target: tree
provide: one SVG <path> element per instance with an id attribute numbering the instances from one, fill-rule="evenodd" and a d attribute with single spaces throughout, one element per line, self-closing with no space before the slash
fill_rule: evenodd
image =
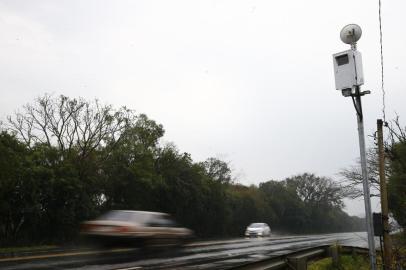
<path id="1" fill-rule="evenodd" d="M 163 184 L 159 193 L 160 195 L 158 204 L 161 210 L 172 214 L 182 223 L 190 227 L 195 229 L 198 235 L 207 235 L 208 227 L 203 225 L 207 224 L 208 219 L 206 219 L 210 209 L 206 209 L 207 205 L 207 197 L 210 193 L 209 186 L 205 184 L 204 174 L 200 166 L 193 164 L 190 154 L 179 152 L 174 145 L 167 145 L 161 149 L 155 165 L 156 170 L 163 180 Z"/>
<path id="2" fill-rule="evenodd" d="M 249 187 L 238 184 L 235 185 L 229 186 L 228 191 L 228 206 L 231 213 L 230 218 L 229 230 L 231 234 L 236 235 L 241 235 L 248 224 L 252 223 L 261 221 L 260 210 L 261 210 L 258 204 L 258 189 L 254 186 Z"/>
<path id="3" fill-rule="evenodd" d="M 192 229 L 201 237 L 241 235 L 245 227 L 252 222 L 267 222 L 274 228 L 290 232 L 319 232 L 324 230 L 335 231 L 353 228 L 356 223 L 342 211 L 342 190 L 330 179 L 309 174 L 298 175 L 281 181 L 269 181 L 258 186 L 245 186 L 234 182 L 229 164 L 217 158 L 210 158 L 203 162 L 194 162 L 190 154 L 179 151 L 174 144 L 161 145 L 160 141 L 165 132 L 163 126 L 143 114 L 138 115 L 124 107 L 116 109 L 109 105 L 101 105 L 97 100 L 92 102 L 60 96 L 55 98 L 46 95 L 23 107 L 22 112 L 8 118 L 7 130 L 0 131 L 0 243 L 31 244 L 40 242 L 57 243 L 69 241 L 76 237 L 81 221 L 95 217 L 105 210 L 118 209 L 151 210 L 170 213 L 182 224 Z M 394 205 L 399 201 L 394 197 Z"/>
<path id="4" fill-rule="evenodd" d="M 164 132 L 162 126 L 149 119 L 144 115 L 135 115 L 134 112 L 125 108 L 115 109 L 110 105 L 101 105 L 97 100 L 90 102 L 83 99 L 72 99 L 65 96 L 54 97 L 46 95 L 35 99 L 33 104 L 25 104 L 22 111 L 8 118 L 7 128 L 23 150 L 19 164 L 23 166 L 15 180 L 0 179 L 0 186 L 10 183 L 8 195 L 12 197 L 4 201 L 12 202 L 16 199 L 19 203 L 2 207 L 15 213 L 15 220 L 19 216 L 18 226 L 12 226 L 26 233 L 35 230 L 45 239 L 61 241 L 72 238 L 77 233 L 80 222 L 99 213 L 106 205 L 106 186 L 115 186 L 119 194 L 134 191 L 134 186 L 130 189 L 125 185 L 120 187 L 117 183 L 124 182 L 124 173 L 118 174 L 119 162 L 112 162 L 112 156 L 117 157 L 118 149 L 131 161 L 127 169 L 131 172 L 132 179 L 137 179 L 136 187 L 143 193 L 140 180 L 149 179 L 154 170 L 154 161 L 151 153 Z M 4 159 L 4 168 L 13 166 L 12 159 Z M 121 178 L 114 178 L 109 164 L 114 164 L 115 171 Z M 149 156 L 150 167 L 144 168 L 147 160 Z M 38 222 L 28 219 L 35 214 Z M 28 220 L 32 229 L 24 227 Z M 0 223 L 9 226 L 11 220 Z M 105 179 L 114 184 L 105 185 Z M 135 206 L 127 201 L 127 206 Z M 134 197 L 131 193 L 127 197 Z"/>
<path id="5" fill-rule="evenodd" d="M 392 174 L 389 179 L 388 191 L 389 195 L 389 205 L 390 209 L 398 223 L 404 228 L 406 225 L 406 174 L 406 142 L 400 142 L 395 144 L 392 150 L 392 156 L 391 160 Z"/>
<path id="6" fill-rule="evenodd" d="M 297 195 L 304 204 L 307 215 L 307 224 L 314 230 L 321 231 L 335 230 L 336 223 L 333 219 L 342 212 L 343 203 L 343 199 L 346 195 L 345 191 L 331 179 L 326 177 L 320 177 L 313 174 L 305 173 L 303 174 L 294 176 L 286 179 L 287 188 L 295 191 Z"/>
<path id="7" fill-rule="evenodd" d="M 156 171 L 155 164 L 159 154 L 158 140 L 164 135 L 164 130 L 162 126 L 151 120 L 145 115 L 141 115 L 122 132 L 119 142 L 110 141 L 102 151 L 109 152 L 100 154 L 107 157 L 102 162 L 101 168 L 103 180 L 103 197 L 105 198 L 104 207 L 109 209 L 114 208 L 143 209 L 153 210 L 156 206 L 155 198 L 152 196 L 156 186 L 162 180 Z"/>
<path id="8" fill-rule="evenodd" d="M 401 227 L 406 227 L 406 214 L 405 210 L 406 204 L 406 137 L 406 128 L 400 124 L 399 116 L 395 116 L 397 117 L 387 126 L 389 130 L 389 141 L 386 153 L 390 161 L 390 170 L 391 168 L 388 184 L 389 207 L 395 218 Z"/>
<path id="9" fill-rule="evenodd" d="M 219 159 L 215 158 L 211 157 L 213 158 L 209 158 L 201 164 L 204 168 L 206 172 L 208 177 L 212 178 L 212 179 L 221 183 L 228 184 L 232 183 L 231 169 L 229 168 L 229 164 Z"/>
<path id="10" fill-rule="evenodd" d="M 313 174 L 307 173 L 303 173 L 305 174 L 298 175 L 288 178 L 285 180 L 287 184 L 288 188 L 292 188 L 303 202 L 310 205 L 315 205 L 333 207 L 342 207 L 345 194 L 340 186 L 331 179 L 326 177 L 319 177 Z"/>
<path id="11" fill-rule="evenodd" d="M 402 182 L 404 178 L 402 165 L 406 159 L 404 155 L 403 148 L 406 143 L 406 127 L 401 126 L 399 116 L 395 116 L 397 117 L 385 125 L 388 132 L 388 136 L 384 142 L 385 150 L 385 169 L 386 179 L 388 179 L 388 188 L 389 204 L 390 210 L 394 215 L 396 219 L 400 219 L 399 223 L 405 225 L 403 213 L 404 205 L 404 199 L 405 195 Z M 351 198 L 355 198 L 363 196 L 362 187 L 362 175 L 359 163 L 359 160 L 357 165 L 341 170 L 339 174 L 343 177 L 343 183 L 346 187 Z M 373 191 L 371 196 L 380 196 L 379 179 L 379 168 L 377 147 L 368 149 L 367 154 L 367 166 L 370 184 L 370 186 Z"/>
<path id="12" fill-rule="evenodd" d="M 14 241 L 18 240 L 19 234 L 25 223 L 29 220 L 28 216 L 33 216 L 38 209 L 37 189 L 29 174 L 29 159 L 27 159 L 28 152 L 23 143 L 21 143 L 13 136 L 4 131 L 0 132 L 0 222 L 0 236 L 1 242 Z"/>
<path id="13" fill-rule="evenodd" d="M 18 112 L 13 116 L 8 116 L 8 129 L 12 132 L 29 147 L 39 144 L 58 147 L 62 154 L 69 154 L 76 148 L 81 158 L 88 156 L 99 147 L 103 146 L 110 141 L 118 141 L 121 134 L 134 119 L 136 117 L 132 111 L 124 107 L 116 110 L 110 105 L 101 105 L 99 101 L 88 102 L 83 99 L 72 99 L 62 95 L 56 98 L 49 95 L 45 95 L 35 99 L 34 103 L 25 105 L 22 112 Z"/>
<path id="14" fill-rule="evenodd" d="M 341 181 L 342 185 L 346 188 L 348 197 L 355 199 L 363 196 L 363 178 L 360 160 L 358 159 L 355 165 L 340 170 L 339 174 L 342 178 Z M 379 169 L 378 149 L 376 147 L 372 148 L 368 148 L 366 152 L 366 157 L 367 167 L 369 182 L 371 190 L 371 196 L 378 197 L 380 196 Z M 386 168 L 385 172 L 388 178 L 390 175 L 390 164 L 388 159 L 386 163 Z"/>
<path id="15" fill-rule="evenodd" d="M 406 142 L 406 128 L 401 127 L 399 115 L 384 126 L 388 129 L 388 135 L 384 143 L 386 157 L 385 162 L 385 173 L 387 180 L 391 175 L 391 169 L 392 171 L 391 162 L 393 152 L 392 147 L 398 142 Z M 340 170 L 339 174 L 342 178 L 342 183 L 346 190 L 349 197 L 354 199 L 363 196 L 363 179 L 360 161 L 359 158 L 355 165 Z M 368 171 L 369 183 L 371 190 L 371 196 L 380 197 L 379 165 L 378 148 L 375 146 L 367 149 L 366 155 L 367 171 Z M 374 134 L 373 138 L 376 139 Z"/>
<path id="16" fill-rule="evenodd" d="M 276 229 L 285 231 L 302 232 L 308 227 L 307 222 L 307 212 L 304 203 L 302 202 L 297 194 L 295 189 L 288 188 L 286 181 L 276 181 L 272 180 L 264 183 L 260 183 L 259 189 L 265 201 L 265 204 L 271 209 L 270 212 L 273 213 L 272 221 L 269 223 L 274 225 Z"/>

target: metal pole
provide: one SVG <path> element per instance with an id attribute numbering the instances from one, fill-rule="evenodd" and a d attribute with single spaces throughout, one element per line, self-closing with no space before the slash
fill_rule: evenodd
<path id="1" fill-rule="evenodd" d="M 381 206 L 383 226 L 383 231 L 384 253 L 384 265 L 386 270 L 391 269 L 392 265 L 392 248 L 391 239 L 389 233 L 390 231 L 388 219 L 389 219 L 388 214 L 388 210 L 387 189 L 385 175 L 385 158 L 383 142 L 383 122 L 380 118 L 377 121 L 378 144 L 379 156 L 379 165 L 380 187 L 380 192 Z"/>
<path id="2" fill-rule="evenodd" d="M 370 195 L 368 176 L 366 160 L 365 143 L 364 127 L 363 122 L 363 117 L 361 99 L 361 95 L 359 87 L 357 85 L 355 95 L 355 99 L 357 110 L 357 118 L 359 139 L 360 153 L 362 171 L 363 181 L 364 202 L 365 206 L 366 221 L 368 237 L 369 254 L 370 258 L 371 270 L 376 270 L 376 254 L 374 236 L 373 225 L 372 223 Z"/>

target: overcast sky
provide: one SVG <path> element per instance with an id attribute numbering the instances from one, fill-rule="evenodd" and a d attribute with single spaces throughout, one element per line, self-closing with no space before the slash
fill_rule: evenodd
<path id="1" fill-rule="evenodd" d="M 173 1 L 84 1 L 36 1 L 0 0 L 0 119 L 44 93 L 62 94 L 72 97 L 97 98 L 103 102 L 117 106 L 125 105 L 147 115 L 163 125 L 166 131 L 164 141 L 175 143 L 181 151 L 191 153 L 194 160 L 198 161 L 215 156 L 230 162 L 239 182 L 246 184 L 255 184 L 272 179 L 280 180 L 298 173 L 309 172 L 338 179 L 337 172 L 342 168 L 353 164 L 359 155 L 356 118 L 351 99 L 342 97 L 340 92 L 335 90 L 332 60 L 332 54 L 350 48 L 339 40 L 340 28 L 349 23 L 357 23 L 363 28 L 363 34 L 357 48 L 362 52 L 365 80 L 364 90 L 371 90 L 372 94 L 363 98 L 366 134 L 372 134 L 376 128 L 376 119 L 382 117 L 382 93 L 380 89 L 380 69 L 378 1 L 327 0 L 241 1 Z M 393 118 L 395 111 L 406 120 L 405 92 L 406 34 L 406 2 L 401 0 L 383 1 L 383 30 L 387 119 Z M 363 215 L 363 202 L 347 203 L 347 211 L 351 214 Z"/>

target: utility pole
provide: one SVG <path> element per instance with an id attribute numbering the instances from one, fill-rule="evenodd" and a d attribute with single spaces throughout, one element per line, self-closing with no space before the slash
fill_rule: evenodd
<path id="1" fill-rule="evenodd" d="M 357 114 L 357 118 L 359 141 L 361 164 L 362 170 L 364 199 L 366 223 L 368 238 L 368 242 L 371 270 L 376 270 L 376 254 L 372 218 L 370 196 L 369 181 L 366 163 L 365 144 L 365 140 L 361 96 L 371 93 L 368 91 L 360 92 L 360 86 L 364 84 L 364 79 L 362 67 L 362 60 L 361 53 L 357 51 L 356 44 L 362 34 L 361 28 L 355 24 L 349 24 L 342 29 L 340 33 L 341 40 L 346 44 L 351 45 L 351 49 L 333 55 L 333 60 L 335 76 L 335 81 L 336 89 L 341 90 L 343 97 L 351 97 Z"/>
<path id="2" fill-rule="evenodd" d="M 384 256 L 384 270 L 390 270 L 392 266 L 392 246 L 391 239 L 389 234 L 390 230 L 389 226 L 388 207 L 387 192 L 387 188 L 385 170 L 385 157 L 383 141 L 383 122 L 380 118 L 377 121 L 378 144 L 379 158 L 379 165 L 380 187 L 380 194 L 382 217 L 383 226 Z"/>

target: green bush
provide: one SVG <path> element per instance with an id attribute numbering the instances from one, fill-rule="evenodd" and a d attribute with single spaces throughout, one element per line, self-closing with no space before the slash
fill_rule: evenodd
<path id="1" fill-rule="evenodd" d="M 369 264 L 368 258 L 364 256 L 356 256 L 354 257 L 349 255 L 345 255 L 340 257 L 340 262 L 339 267 L 334 267 L 332 263 L 332 259 L 330 258 L 326 258 L 315 262 L 310 264 L 308 267 L 309 270 L 366 270 L 370 269 Z"/>

